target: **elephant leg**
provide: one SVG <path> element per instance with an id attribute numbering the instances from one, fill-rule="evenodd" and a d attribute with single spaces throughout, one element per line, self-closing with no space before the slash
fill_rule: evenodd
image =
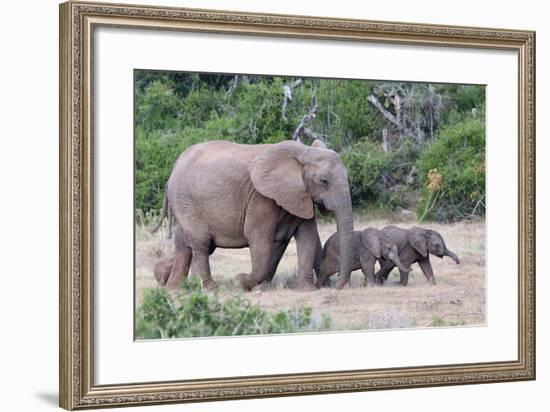
<path id="1" fill-rule="evenodd" d="M 408 282 L 409 274 L 409 272 L 404 271 L 400 269 L 399 271 L 400 273 L 400 282 L 402 286 L 407 286 Z"/>
<path id="2" fill-rule="evenodd" d="M 288 241 L 276 242 L 273 245 L 271 256 L 270 263 L 267 274 L 267 282 L 271 282 L 276 273 L 279 264 L 289 244 L 290 240 L 286 240 Z"/>
<path id="3" fill-rule="evenodd" d="M 338 272 L 340 267 L 338 258 L 332 253 L 328 252 L 326 256 L 322 259 L 320 271 L 317 280 L 316 284 L 317 288 L 321 288 L 330 285 L 330 277 L 334 274 Z"/>
<path id="4" fill-rule="evenodd" d="M 166 287 L 172 289 L 176 289 L 180 287 L 181 282 L 187 278 L 192 258 L 192 253 L 191 248 L 187 248 L 175 252 L 175 255 L 173 259 L 173 263 L 170 274 L 166 283 Z"/>
<path id="5" fill-rule="evenodd" d="M 436 283 L 431 264 L 429 258 L 429 254 L 427 257 L 423 259 L 418 261 L 418 263 L 427 280 L 432 284 L 435 285 Z"/>
<path id="6" fill-rule="evenodd" d="M 241 273 L 237 275 L 242 288 L 246 291 L 251 291 L 255 286 L 268 279 L 268 274 L 272 267 L 272 255 L 273 243 L 272 241 L 258 240 L 250 244 L 250 250 L 252 266 L 252 269 L 250 274 Z"/>
<path id="7" fill-rule="evenodd" d="M 374 271 L 375 261 L 376 263 L 376 257 L 369 252 L 364 250 L 360 253 L 360 257 L 361 269 L 362 271 L 368 286 L 373 287 L 376 283 Z"/>
<path id="8" fill-rule="evenodd" d="M 154 265 L 154 274 L 156 279 L 163 287 L 166 283 L 170 275 L 174 262 L 174 256 L 164 260 Z"/>
<path id="9" fill-rule="evenodd" d="M 177 225 L 175 229 L 174 244 L 175 251 L 171 261 L 172 261 L 165 284 L 169 289 L 177 289 L 181 283 L 183 281 L 187 278 L 192 257 L 192 252 L 181 226 Z"/>
<path id="10" fill-rule="evenodd" d="M 379 271 L 375 274 L 375 278 L 377 283 L 382 284 L 387 280 L 392 270 L 395 266 L 391 261 L 383 259 L 380 259 L 381 267 Z"/>
<path id="11" fill-rule="evenodd" d="M 192 270 L 193 274 L 200 275 L 202 279 L 202 283 L 203 287 L 207 290 L 214 290 L 217 286 L 215 282 L 212 277 L 209 262 L 210 249 L 210 245 L 195 244 L 191 246 L 192 252 L 192 263 L 193 261 Z"/>
<path id="12" fill-rule="evenodd" d="M 319 281 L 318 283 L 320 272 L 321 274 L 321 266 L 323 255 L 323 250 L 320 238 L 317 232 L 316 247 L 315 253 L 314 268 L 315 274 L 317 277 L 317 283 L 319 288 Z M 329 278 L 325 278 L 324 285 L 321 286 L 325 286 Z"/>
<path id="13" fill-rule="evenodd" d="M 313 282 L 314 276 L 314 268 L 317 251 L 317 244 L 318 234 L 314 218 L 303 222 L 298 228 L 295 235 L 297 245 L 298 267 L 298 280 L 299 288 L 305 290 L 309 290 L 316 289 Z"/>

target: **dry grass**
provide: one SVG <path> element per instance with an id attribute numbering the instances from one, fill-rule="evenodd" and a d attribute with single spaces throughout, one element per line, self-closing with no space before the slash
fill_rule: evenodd
<path id="1" fill-rule="evenodd" d="M 281 262 L 271 288 L 261 287 L 246 296 L 268 310 L 303 307 L 311 307 L 316 315 L 327 314 L 332 318 L 334 330 L 369 329 L 456 325 L 477 325 L 485 323 L 486 284 L 485 269 L 485 223 L 477 221 L 448 224 L 426 224 L 422 225 L 438 231 L 443 235 L 448 247 L 460 256 L 461 264 L 457 265 L 449 258 L 440 259 L 432 257 L 432 264 L 437 282 L 435 286 L 428 284 L 417 264 L 413 265 L 408 287 L 403 287 L 395 283 L 400 277 L 395 269 L 384 287 L 364 288 L 362 271 L 357 271 L 352 274 L 351 286 L 341 291 L 327 288 L 311 292 L 302 292 L 293 289 L 297 270 L 296 245 L 291 242 Z M 136 246 L 136 296 L 138 305 L 143 289 L 157 285 L 152 270 L 155 263 L 169 255 L 172 250 L 172 244 L 162 232 L 152 235 L 142 228 L 138 228 Z M 238 272 L 250 272 L 249 249 L 217 249 L 211 257 L 211 264 L 213 276 L 220 286 L 220 297 L 240 292 L 234 278 Z M 355 223 L 356 231 L 368 226 L 380 228 L 388 224 L 397 224 L 402 227 L 411 227 L 414 223 L 396 223 L 387 219 L 368 220 L 357 219 Z M 335 224 L 321 222 L 319 229 L 323 243 L 336 229 Z"/>

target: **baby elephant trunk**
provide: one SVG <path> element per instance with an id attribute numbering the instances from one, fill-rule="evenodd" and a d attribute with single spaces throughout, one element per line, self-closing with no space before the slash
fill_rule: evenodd
<path id="1" fill-rule="evenodd" d="M 320 272 L 317 278 L 316 288 L 321 288 L 325 286 L 327 286 L 327 282 L 330 275 L 328 272 L 327 267 L 325 260 L 323 260 L 320 267 Z"/>
<path id="2" fill-rule="evenodd" d="M 397 266 L 399 270 L 408 273 L 412 270 L 411 269 L 404 266 L 400 260 L 399 257 L 398 253 L 392 251 L 388 254 L 388 258 Z"/>
<path id="3" fill-rule="evenodd" d="M 451 251 L 447 249 L 446 248 L 444 255 L 450 257 L 452 259 L 457 263 L 455 264 L 460 264 L 460 260 L 456 254 Z"/>

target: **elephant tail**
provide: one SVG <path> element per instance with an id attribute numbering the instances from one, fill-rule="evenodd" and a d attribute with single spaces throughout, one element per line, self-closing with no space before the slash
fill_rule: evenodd
<path id="1" fill-rule="evenodd" d="M 167 237 L 170 238 L 172 237 L 172 232 L 171 228 L 172 224 L 172 211 L 169 204 L 167 194 L 167 185 L 164 193 L 163 204 L 158 222 L 151 230 L 150 228 L 150 233 L 154 233 L 158 231 L 161 226 L 165 218 L 168 219 L 168 232 Z"/>

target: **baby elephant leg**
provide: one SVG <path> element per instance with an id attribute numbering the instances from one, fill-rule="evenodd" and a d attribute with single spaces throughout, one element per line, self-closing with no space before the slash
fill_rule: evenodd
<path id="1" fill-rule="evenodd" d="M 402 286 L 407 286 L 408 282 L 409 274 L 409 272 L 405 271 L 400 269 L 400 282 Z"/>
<path id="2" fill-rule="evenodd" d="M 426 278 L 431 284 L 435 285 L 436 283 L 431 264 L 429 259 L 429 255 L 424 259 L 418 261 L 420 267 Z"/>
<path id="3" fill-rule="evenodd" d="M 389 260 L 381 259 L 380 260 L 381 267 L 380 269 L 375 275 L 375 277 L 376 283 L 380 284 L 384 284 L 392 270 L 395 266 L 394 263 Z"/>
<path id="4" fill-rule="evenodd" d="M 371 287 L 376 285 L 376 281 L 375 277 L 374 268 L 376 260 L 376 257 L 371 253 L 367 251 L 362 251 L 360 254 L 360 258 L 361 268 L 366 280 L 367 286 Z"/>

